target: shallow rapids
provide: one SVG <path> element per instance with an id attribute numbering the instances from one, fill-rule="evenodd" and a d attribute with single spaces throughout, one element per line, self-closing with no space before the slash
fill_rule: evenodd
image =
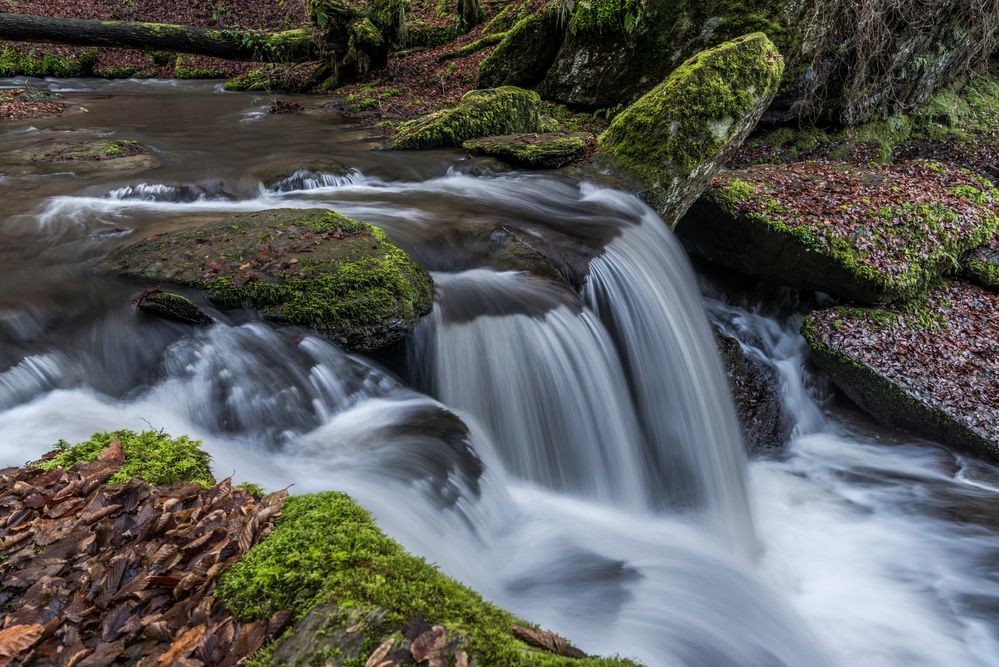
<path id="1" fill-rule="evenodd" d="M 705 301 L 686 256 L 654 214 L 632 196 L 559 175 L 486 174 L 454 151 L 402 154 L 371 150 L 378 140 L 307 98 L 302 116 L 266 116 L 267 98 L 223 93 L 204 83 L 49 82 L 89 112 L 13 127 L 0 136 L 5 152 L 55 133 L 136 138 L 152 147 L 161 164 L 140 173 L 10 175 L 0 181 L 6 205 L 0 218 L 0 464 L 17 465 L 45 453 L 57 439 L 80 440 L 99 430 L 151 427 L 203 439 L 217 474 L 299 493 L 343 489 L 372 511 L 388 533 L 498 604 L 568 636 L 587 652 L 634 657 L 650 667 L 999 666 L 999 470 L 879 427 L 834 399 L 810 369 L 796 327 L 805 305 L 756 294 L 726 299 L 704 280 Z M 139 286 L 94 272 L 93 265 L 115 246 L 145 235 L 242 212 L 284 207 L 326 207 L 383 227 L 391 238 L 435 273 L 436 307 L 405 345 L 376 360 L 350 354 L 306 330 L 276 327 L 246 311 L 221 312 L 198 300 L 219 322 L 200 330 L 139 315 L 129 304 Z M 778 370 L 784 406 L 794 423 L 792 440 L 780 457 L 746 461 L 709 322 Z M 495 244 L 521 238 L 552 248 L 553 266 L 520 266 L 496 259 Z M 338 174 L 315 166 L 333 159 L 354 170 Z M 281 178 L 268 178 L 269 164 L 288 165 Z"/>

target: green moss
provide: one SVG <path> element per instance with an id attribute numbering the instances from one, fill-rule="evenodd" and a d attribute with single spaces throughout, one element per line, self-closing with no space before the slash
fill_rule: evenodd
<path id="1" fill-rule="evenodd" d="M 196 66 L 193 56 L 181 55 L 176 58 L 174 69 L 174 76 L 179 79 L 218 79 L 225 78 L 225 74 L 221 72 L 218 68 L 207 66 Z"/>
<path id="2" fill-rule="evenodd" d="M 151 64 L 156 67 L 169 65 L 174 62 L 177 56 L 175 53 L 168 51 L 151 51 L 149 54 L 149 59 Z"/>
<path id="3" fill-rule="evenodd" d="M 266 493 L 260 485 L 252 482 L 244 482 L 235 486 L 234 488 L 245 492 L 258 501 L 263 499 L 266 495 Z"/>
<path id="4" fill-rule="evenodd" d="M 478 90 L 467 92 L 457 106 L 434 113 L 420 119 L 401 124 L 389 145 L 394 149 L 421 149 L 455 147 L 470 139 L 487 136 L 537 131 L 540 121 L 540 98 L 537 93 L 509 86 L 494 89 Z"/>
<path id="5" fill-rule="evenodd" d="M 81 160 L 94 161 L 115 159 L 143 153 L 144 149 L 138 142 L 130 140 L 105 140 L 89 143 L 83 148 L 62 153 L 58 157 L 60 161 L 73 160 Z"/>
<path id="6" fill-rule="evenodd" d="M 0 77 L 7 77 L 20 76 L 66 78 L 82 76 L 91 73 L 94 64 L 89 59 L 90 51 L 85 51 L 75 58 L 69 58 L 51 53 L 43 53 L 39 57 L 33 49 L 26 53 L 22 53 L 10 46 L 0 51 Z M 94 50 L 94 62 L 96 62 L 96 51 Z"/>
<path id="7" fill-rule="evenodd" d="M 748 131 L 747 117 L 761 112 L 776 90 L 783 70 L 783 60 L 770 40 L 763 34 L 753 34 L 703 52 L 681 65 L 667 79 L 614 118 L 608 130 L 599 137 L 598 150 L 618 167 L 639 180 L 646 190 L 645 196 L 657 209 L 670 204 L 676 184 L 684 181 L 707 160 L 714 159 L 737 134 Z"/>
<path id="8" fill-rule="evenodd" d="M 143 72 L 140 68 L 132 66 L 110 66 L 99 69 L 96 74 L 101 77 L 111 79 L 118 79 L 139 78 L 143 76 Z"/>
<path id="9" fill-rule="evenodd" d="M 343 664 L 362 666 L 365 658 L 386 638 L 396 637 L 413 618 L 446 627 L 451 638 L 459 637 L 473 664 L 483 667 L 559 666 L 594 667 L 622 666 L 633 664 L 624 660 L 592 658 L 573 660 L 528 647 L 510 633 L 513 625 L 521 622 L 510 614 L 484 601 L 478 594 L 446 576 L 420 558 L 412 556 L 378 529 L 368 512 L 339 492 L 290 497 L 271 534 L 222 576 L 216 591 L 241 622 L 268 618 L 278 610 L 290 610 L 297 621 L 317 605 L 332 600 L 341 611 L 355 617 L 373 612 L 359 630 L 363 637 L 361 656 Z M 267 651 L 253 663 L 266 664 Z M 334 616 L 332 622 L 346 624 L 347 618 Z"/>
<path id="10" fill-rule="evenodd" d="M 466 141 L 463 145 L 464 149 L 472 153 L 494 156 L 517 165 L 533 168 L 557 168 L 567 164 L 581 155 L 586 146 L 586 135 L 537 134 L 527 137 L 513 135 L 490 137 Z"/>
<path id="11" fill-rule="evenodd" d="M 641 0 L 578 0 L 575 4 L 570 24 L 572 29 L 579 32 L 603 32 L 621 29 L 631 33 L 638 25 L 641 20 L 645 10 Z"/>
<path id="12" fill-rule="evenodd" d="M 419 20 L 412 20 L 407 25 L 407 32 L 406 45 L 410 47 L 422 47 L 431 48 L 444 45 L 456 39 L 461 34 L 454 25 L 448 25 L 442 26 Z"/>
<path id="13" fill-rule="evenodd" d="M 481 63 L 477 75 L 477 87 L 484 88 L 511 85 L 526 87 L 540 83 L 556 58 L 566 28 L 555 7 L 534 15 L 529 16 L 518 22 L 504 37 L 497 48 Z"/>
<path id="14" fill-rule="evenodd" d="M 128 430 L 94 433 L 89 440 L 73 445 L 62 439 L 53 447 L 60 454 L 55 458 L 36 462 L 31 465 L 44 470 L 50 470 L 56 467 L 69 468 L 76 464 L 95 460 L 115 438 L 121 442 L 124 452 L 124 466 L 107 481 L 111 484 L 125 483 L 134 478 L 140 478 L 151 484 L 165 486 L 183 483 L 195 483 L 207 488 L 216 485 L 210 467 L 211 457 L 200 448 L 201 441 L 191 440 L 186 436 L 175 438 L 162 432 L 154 431 L 135 432 Z"/>

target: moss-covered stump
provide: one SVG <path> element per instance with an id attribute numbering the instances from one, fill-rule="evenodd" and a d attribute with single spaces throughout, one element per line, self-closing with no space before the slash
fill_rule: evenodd
<path id="1" fill-rule="evenodd" d="M 463 148 L 470 153 L 496 157 L 515 165 L 530 168 L 558 168 L 564 166 L 582 155 L 586 148 L 587 142 L 591 135 L 587 133 L 528 133 L 488 137 L 463 142 Z"/>
<path id="2" fill-rule="evenodd" d="M 765 34 L 756 33 L 731 41 L 693 57 L 678 68 L 664 81 L 616 117 L 598 141 L 598 157 L 633 182 L 634 189 L 673 226 L 707 185 L 711 178 L 754 127 L 776 92 L 783 70 L 783 59 Z"/>
<path id="3" fill-rule="evenodd" d="M 962 275 L 970 281 L 994 291 L 999 291 L 999 232 L 991 238 L 988 244 L 973 250 L 965 257 L 962 263 Z"/>
<path id="4" fill-rule="evenodd" d="M 634 665 L 627 660 L 592 658 L 574 659 L 533 647 L 515 636 L 514 626 L 525 625 L 510 614 L 484 601 L 478 594 L 447 577 L 425 561 L 411 555 L 377 528 L 369 514 L 343 493 L 322 493 L 289 498 L 271 534 L 222 577 L 217 592 L 242 622 L 269 618 L 279 611 L 290 611 L 297 626 L 253 658 L 252 665 L 323 664 L 327 665 L 404 664 L 421 663 L 431 656 L 450 660 L 431 664 L 470 664 L 485 667 L 553 666 L 604 667 Z M 370 659 L 379 651 L 380 660 Z"/>
<path id="5" fill-rule="evenodd" d="M 189 299 L 181 295 L 154 288 L 146 291 L 139 295 L 133 302 L 138 310 L 149 315 L 192 325 L 206 325 L 212 323 L 212 318 L 203 311 Z"/>
<path id="6" fill-rule="evenodd" d="M 491 88 L 506 85 L 532 87 L 541 82 L 554 61 L 560 47 L 567 25 L 554 7 L 523 19 L 509 30 L 497 47 L 479 66 L 476 84 L 478 88 Z"/>
<path id="7" fill-rule="evenodd" d="M 479 137 L 538 131 L 540 122 L 540 97 L 534 92 L 511 86 L 505 86 L 500 88 L 470 91 L 464 95 L 458 105 L 400 125 L 388 145 L 393 149 L 424 149 L 458 147 L 465 141 Z"/>
<path id="8" fill-rule="evenodd" d="M 932 292 L 922 304 L 884 310 L 841 307 L 812 313 L 801 327 L 818 366 L 828 372 L 835 384 L 853 401 L 884 424 L 906 428 L 945 445 L 995 461 L 999 458 L 999 356 L 996 352 L 996 334 L 999 330 L 999 296 L 962 282 L 952 282 Z"/>
<path id="9" fill-rule="evenodd" d="M 114 252 L 102 265 L 105 270 L 155 283 L 172 282 L 204 289 L 214 301 L 224 306 L 253 306 L 267 318 L 280 322 L 309 326 L 350 349 L 368 353 L 402 339 L 431 308 L 433 287 L 429 274 L 389 240 L 382 229 L 344 217 L 332 211 L 283 209 L 243 215 L 205 226 L 152 236 Z"/>
<path id="10" fill-rule="evenodd" d="M 866 167 L 818 162 L 756 167 L 720 175 L 675 230 L 689 251 L 732 269 L 776 283 L 816 290 L 864 303 L 884 303 L 919 296 L 941 273 L 955 269 L 963 253 L 988 241 L 999 225 L 999 192 L 983 179 L 933 162 L 915 162 Z"/>
<path id="11" fill-rule="evenodd" d="M 782 448 L 790 437 L 791 423 L 783 411 L 780 389 L 780 378 L 772 366 L 745 354 L 738 340 L 716 331 L 716 339 L 735 404 L 746 450 L 750 454 L 760 454 Z"/>

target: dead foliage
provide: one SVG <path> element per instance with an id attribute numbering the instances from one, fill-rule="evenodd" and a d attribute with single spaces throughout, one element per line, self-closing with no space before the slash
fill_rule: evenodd
<path id="1" fill-rule="evenodd" d="M 114 440 L 96 461 L 44 472 L 31 467 L 0 469 L 0 575 L 5 583 L 0 595 L 0 665 L 17 664 L 72 666 L 130 664 L 146 667 L 168 665 L 233 665 L 254 652 L 287 624 L 287 614 L 278 614 L 268 622 L 237 623 L 221 602 L 210 596 L 218 576 L 267 533 L 283 506 L 286 492 L 275 493 L 258 502 L 244 491 L 233 488 L 228 478 L 209 490 L 195 484 L 158 488 L 136 478 L 121 486 L 105 484 L 125 462 L 121 442 Z"/>
<path id="2" fill-rule="evenodd" d="M 36 118 L 41 118 L 59 115 L 71 106 L 69 104 L 38 98 L 25 89 L 15 89 L 0 92 L 0 120 L 12 121 Z"/>

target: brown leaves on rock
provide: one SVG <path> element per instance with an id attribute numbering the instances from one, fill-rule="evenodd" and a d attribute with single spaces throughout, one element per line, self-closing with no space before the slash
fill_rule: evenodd
<path id="1" fill-rule="evenodd" d="M 115 440 L 95 462 L 44 472 L 29 467 L 0 470 L 0 573 L 5 583 L 0 595 L 0 664 L 108 665 L 120 660 L 146 667 L 157 665 L 232 665 L 252 653 L 286 624 L 287 617 L 241 625 L 211 595 L 217 576 L 266 534 L 283 505 L 286 493 L 273 494 L 259 502 L 226 480 L 209 490 L 193 484 L 167 488 L 153 486 L 137 479 L 116 487 L 104 484 L 125 462 L 121 444 Z"/>
<path id="2" fill-rule="evenodd" d="M 514 626 L 512 630 L 516 637 L 527 644 L 536 648 L 540 648 L 564 657 L 575 658 L 584 658 L 588 655 L 572 645 L 562 637 L 552 632 L 521 626 Z"/>
<path id="3" fill-rule="evenodd" d="M 918 308 L 897 307 L 891 310 L 835 309 L 814 313 L 811 317 L 817 337 L 831 348 L 863 362 L 922 400 L 947 412 L 993 440 L 999 440 L 999 295 L 955 280 L 944 288 L 932 292 Z"/>
<path id="4" fill-rule="evenodd" d="M 36 118 L 42 118 L 59 115 L 71 106 L 69 104 L 47 100 L 33 99 L 24 88 L 0 92 L 0 120 L 13 121 Z"/>

